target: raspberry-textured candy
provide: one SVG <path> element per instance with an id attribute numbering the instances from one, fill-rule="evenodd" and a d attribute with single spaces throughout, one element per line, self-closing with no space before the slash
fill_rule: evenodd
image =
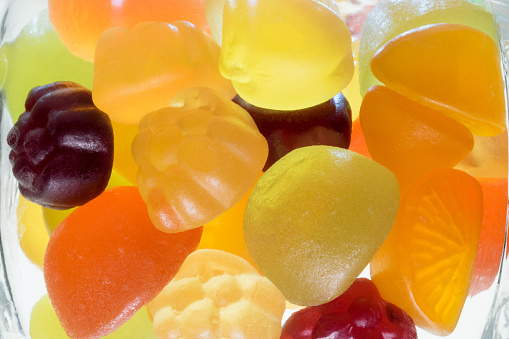
<path id="1" fill-rule="evenodd" d="M 308 146 L 291 151 L 267 170 L 257 182 L 248 201 L 244 217 L 244 234 L 248 250 L 263 274 L 277 286 L 289 302 L 300 305 L 318 305 L 334 299 L 346 290 L 370 261 L 389 233 L 396 217 L 399 199 L 399 186 L 394 174 L 374 161 L 354 152 L 332 146 Z"/>
<path id="2" fill-rule="evenodd" d="M 282 294 L 268 279 L 261 276 L 256 269 L 243 259 L 230 253 L 217 250 L 199 250 L 190 254 L 175 277 L 153 301 L 149 303 L 149 308 L 154 320 L 154 329 L 157 338 L 258 338 L 275 339 L 279 338 L 281 331 L 281 321 L 285 308 L 285 300 Z"/>
<path id="3" fill-rule="evenodd" d="M 325 339 L 329 338 L 340 339 L 366 339 L 381 338 L 416 339 L 417 335 L 414 323 L 410 317 L 397 306 L 386 301 L 382 298 L 373 282 L 365 278 L 357 278 L 345 292 L 335 299 L 325 304 L 308 307 L 293 313 L 283 326 L 281 339 Z"/>
<path id="4" fill-rule="evenodd" d="M 228 0 L 225 5 L 223 13 L 223 34 L 219 67 L 222 74 L 231 80 L 238 94 L 248 102 L 259 107 L 281 110 L 295 110 L 317 105 L 328 100 L 346 87 L 352 78 L 354 70 L 350 31 L 346 25 L 334 11 L 324 4 L 315 0 Z"/>
<path id="5" fill-rule="evenodd" d="M 100 35 L 106 30 L 112 27 L 122 27 L 128 29 L 143 21 L 172 22 L 179 20 L 189 21 L 201 29 L 206 29 L 207 25 L 204 8 L 206 0 L 146 0 L 142 1 L 136 0 L 106 1 L 102 0 L 49 0 L 48 5 L 51 22 L 62 40 L 72 53 L 88 61 L 93 61 L 95 48 Z"/>
<path id="6" fill-rule="evenodd" d="M 155 228 L 148 217 L 146 204 L 142 200 L 137 188 L 133 186 L 120 186 L 105 191 L 100 196 L 75 210 L 57 227 L 51 236 L 44 259 L 44 276 L 49 297 L 62 326 L 71 338 L 98 338 L 113 332 L 160 292 L 176 274 L 188 254 L 195 250 L 200 240 L 202 229 L 198 228 L 189 231 L 171 234 L 164 233 Z"/>
<path id="7" fill-rule="evenodd" d="M 9 155 L 13 168 L 14 176 L 17 180 L 21 194 L 26 198 L 42 206 L 57 209 L 65 209 L 84 204 L 99 195 L 106 187 L 111 174 L 113 159 L 113 132 L 109 116 L 93 105 L 91 92 L 79 84 L 68 82 L 57 82 L 32 89 L 28 95 L 25 105 L 26 110 L 11 129 L 7 137 L 7 142 L 12 149 Z"/>
<path id="8" fill-rule="evenodd" d="M 167 106 L 172 98 L 181 91 L 196 86 L 203 86 L 213 88 L 230 99 L 234 97 L 235 93 L 230 80 L 224 78 L 219 72 L 218 64 L 220 48 L 215 41 L 189 22 L 178 21 L 171 24 L 160 22 L 143 22 L 128 30 L 121 27 L 112 28 L 102 34 L 97 44 L 94 66 L 93 95 L 94 103 L 115 121 L 126 124 L 137 124 L 145 114 Z"/>
<path id="9" fill-rule="evenodd" d="M 343 94 L 338 93 L 331 99 L 321 104 L 300 110 L 288 111 L 273 110 L 257 107 L 247 102 L 238 95 L 232 100 L 249 112 L 261 133 L 267 140 L 269 147 L 268 158 L 263 170 L 266 171 L 275 162 L 288 153 L 296 148 L 315 145 L 324 145 L 349 148 L 352 126 L 351 109 L 349 103 Z"/>
<path id="10" fill-rule="evenodd" d="M 149 114 L 140 122 L 140 132 L 134 139 L 132 149 L 134 158 L 138 166 L 138 184 L 140 192 L 148 207 L 150 217 L 156 227 L 167 232 L 175 232 L 200 226 L 214 219 L 238 202 L 248 191 L 257 179 L 266 161 L 268 152 L 267 142 L 258 130 L 249 113 L 217 92 L 201 86 L 182 92 L 172 100 L 171 106 Z"/>

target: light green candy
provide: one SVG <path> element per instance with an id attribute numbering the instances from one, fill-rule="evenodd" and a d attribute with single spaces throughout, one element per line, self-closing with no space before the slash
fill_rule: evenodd
<path id="1" fill-rule="evenodd" d="M 58 81 L 72 81 L 80 84 L 90 89 L 92 88 L 93 64 L 85 61 L 75 56 L 68 51 L 66 46 L 62 43 L 56 32 L 49 22 L 48 11 L 44 10 L 23 29 L 18 37 L 11 43 L 4 44 L 0 50 L 0 84 L 3 79 L 2 89 L 5 93 L 8 108 L 13 121 L 17 121 L 18 117 L 24 112 L 24 105 L 28 92 L 35 87 Z"/>
<path id="2" fill-rule="evenodd" d="M 30 335 L 32 339 L 65 339 L 69 338 L 62 327 L 52 306 L 47 293 L 33 306 L 30 324 Z M 146 307 L 143 307 L 130 319 L 117 330 L 103 338 L 112 339 L 155 339 L 155 335 L 153 330 L 153 326 L 148 314 Z"/>

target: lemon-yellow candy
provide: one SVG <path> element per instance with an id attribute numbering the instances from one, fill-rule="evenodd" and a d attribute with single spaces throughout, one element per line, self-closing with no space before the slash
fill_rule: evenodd
<path id="1" fill-rule="evenodd" d="M 154 318 L 154 329 L 157 338 L 230 338 L 275 339 L 280 337 L 281 329 L 281 321 L 285 308 L 285 299 L 275 286 L 267 279 L 261 276 L 254 267 L 242 258 L 220 250 L 209 250 L 203 249 L 195 252 L 188 256 L 176 276 L 153 301 L 149 303 L 149 309 Z"/>

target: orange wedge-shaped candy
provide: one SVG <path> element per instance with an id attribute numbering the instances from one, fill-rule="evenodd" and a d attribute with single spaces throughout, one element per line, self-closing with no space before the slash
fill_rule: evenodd
<path id="1" fill-rule="evenodd" d="M 399 306 L 411 316 L 417 326 L 437 335 L 448 335 L 454 330 L 468 294 L 481 227 L 482 217 L 482 190 L 478 181 L 464 172 L 453 169 L 445 169 L 429 173 L 407 188 L 403 193 L 398 216 L 390 234 L 371 262 L 371 277 L 384 299 Z"/>
<path id="2" fill-rule="evenodd" d="M 490 37 L 482 32 L 464 25 L 450 24 L 436 24 L 421 27 L 402 34 L 391 40 L 378 50 L 371 62 L 371 68 L 375 76 L 388 87 L 426 105 L 434 108 L 462 122 L 469 127 L 474 134 L 488 136 L 499 134 L 505 129 L 505 105 L 499 53 L 498 47 Z"/>
<path id="3" fill-rule="evenodd" d="M 457 164 L 472 150 L 474 143 L 472 133 L 461 123 L 435 110 L 415 102 L 396 92 L 383 86 L 373 86 L 365 96 L 360 111 L 360 121 L 370 155 L 374 160 L 393 171 L 398 179 L 402 187 L 420 176 L 432 170 L 443 168 L 452 168 Z"/>

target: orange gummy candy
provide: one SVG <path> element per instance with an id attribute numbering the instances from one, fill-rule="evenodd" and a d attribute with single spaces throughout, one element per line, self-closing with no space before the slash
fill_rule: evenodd
<path id="1" fill-rule="evenodd" d="M 146 206 L 135 186 L 120 186 L 106 191 L 97 198 L 78 208 L 63 221 L 55 230 L 50 239 L 44 259 L 44 274 L 47 290 L 52 304 L 63 327 L 71 338 L 96 338 L 104 336 L 113 331 L 125 322 L 139 309 L 161 291 L 177 272 L 188 254 L 195 250 L 200 240 L 202 229 L 198 228 L 190 231 L 172 234 L 163 233 L 155 228 L 148 217 Z"/>
<path id="2" fill-rule="evenodd" d="M 205 0 L 146 0 L 142 1 L 132 0 L 111 1 L 97 0 L 49 0 L 48 4 L 50 20 L 63 42 L 72 53 L 88 61 L 94 61 L 94 50 L 98 39 L 103 32 L 112 27 L 118 26 L 130 29 L 138 23 L 145 21 L 172 22 L 178 20 L 185 20 L 191 22 L 202 30 L 208 27 L 205 14 Z"/>
<path id="3" fill-rule="evenodd" d="M 407 188 L 403 193 L 397 218 L 390 234 L 371 262 L 371 277 L 384 299 L 399 306 L 412 317 L 416 325 L 437 335 L 448 335 L 455 329 L 469 290 L 470 279 L 472 275 L 482 220 L 482 190 L 478 181 L 464 172 L 453 169 L 443 169 L 429 173 Z"/>
<path id="4" fill-rule="evenodd" d="M 394 172 L 400 183 L 403 186 L 429 171 L 442 168 L 452 168 L 464 158 L 472 149 L 474 144 L 472 133 L 462 124 L 433 109 L 429 108 L 409 99 L 394 91 L 383 86 L 373 86 L 365 96 L 360 109 L 360 121 L 365 137 L 369 152 L 373 159 Z"/>
<path id="5" fill-rule="evenodd" d="M 371 62 L 371 68 L 375 76 L 388 87 L 410 98 L 444 113 L 462 122 L 470 128 L 473 134 L 491 136 L 503 132 L 505 128 L 505 105 L 504 88 L 498 47 L 488 35 L 471 27 L 455 24 L 437 24 L 420 27 L 402 34 L 391 40 L 378 50 Z"/>

